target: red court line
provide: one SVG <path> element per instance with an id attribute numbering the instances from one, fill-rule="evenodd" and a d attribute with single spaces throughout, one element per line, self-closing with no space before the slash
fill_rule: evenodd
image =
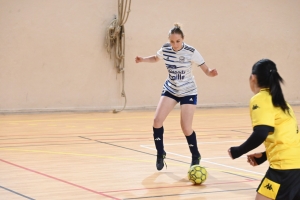
<path id="1" fill-rule="evenodd" d="M 124 190 L 107 191 L 102 192 L 104 193 L 112 193 L 125 192 L 141 190 L 147 190 L 164 189 L 175 188 L 192 187 L 201 187 L 202 185 L 184 185 L 180 186 L 172 186 L 160 187 L 144 188 L 140 188 Z M 212 185 L 228 184 L 241 183 L 257 181 L 261 181 L 259 180 L 255 180 L 247 179 L 244 181 L 228 182 L 213 183 L 203 184 L 204 185 L 203 186 Z"/>
<path id="2" fill-rule="evenodd" d="M 45 174 L 28 168 L 22 166 L 6 161 L 2 159 L 0 159 L 0 161 L 5 163 L 22 169 L 38 174 L 55 180 L 58 181 L 71 185 L 84 190 L 101 195 L 102 196 L 109 197 L 107 198 L 118 200 L 122 200 L 105 194 L 101 192 L 98 192 L 94 190 L 78 185 L 61 179 Z"/>

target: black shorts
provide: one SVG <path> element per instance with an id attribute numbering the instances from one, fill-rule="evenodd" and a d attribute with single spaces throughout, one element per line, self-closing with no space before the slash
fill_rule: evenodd
<path id="1" fill-rule="evenodd" d="M 163 91 L 161 95 L 162 96 L 166 96 L 171 98 L 178 102 L 180 102 L 180 105 L 185 104 L 191 104 L 196 105 L 197 103 L 197 95 L 191 95 L 182 97 L 178 97 L 173 95 L 167 91 Z"/>
<path id="2" fill-rule="evenodd" d="M 257 189 L 257 192 L 264 196 L 265 196 L 272 199 L 281 200 L 300 200 L 300 169 L 281 170 L 269 168 L 265 176 Z"/>

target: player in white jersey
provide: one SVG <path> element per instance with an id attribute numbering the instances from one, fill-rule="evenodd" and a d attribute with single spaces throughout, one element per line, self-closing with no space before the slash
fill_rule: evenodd
<path id="1" fill-rule="evenodd" d="M 180 102 L 181 114 L 181 127 L 183 132 L 186 137 L 192 156 L 191 166 L 200 163 L 201 156 L 198 150 L 196 135 L 192 127 L 193 116 L 196 108 L 197 100 L 197 88 L 192 71 L 192 64 L 195 63 L 201 68 L 206 75 L 213 77 L 217 75 L 217 70 L 208 68 L 203 58 L 197 50 L 190 46 L 184 43 L 184 35 L 179 25 L 175 24 L 173 28 L 169 32 L 169 43 L 167 43 L 154 55 L 147 57 L 143 57 L 137 56 L 135 59 L 136 63 L 145 62 L 153 63 L 163 59 L 167 68 L 169 75 L 163 87 L 162 95 L 158 104 L 155 115 L 153 125 L 153 135 L 155 144 L 157 151 L 157 157 L 156 164 L 157 170 L 161 170 L 164 166 L 164 160 L 166 156 L 163 143 L 163 131 L 164 133 L 163 123 L 167 116 L 175 106 L 176 104 Z"/>
<path id="2" fill-rule="evenodd" d="M 194 78 L 192 74 L 192 61 L 200 66 L 205 63 L 204 60 L 198 51 L 192 47 L 184 43 L 182 44 L 182 48 L 176 52 L 172 49 L 171 43 L 166 43 L 157 53 L 158 57 L 164 60 L 169 73 L 169 76 L 164 85 L 163 90 L 167 91 L 173 95 L 178 97 L 182 97 L 192 95 L 197 95 L 197 87 Z"/>

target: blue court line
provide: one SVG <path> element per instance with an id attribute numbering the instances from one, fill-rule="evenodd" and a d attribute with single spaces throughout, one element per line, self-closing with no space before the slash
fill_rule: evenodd
<path id="1" fill-rule="evenodd" d="M 0 188 L 4 188 L 3 189 L 15 194 L 16 194 L 23 197 L 27 199 L 34 200 L 36 199 L 34 199 L 29 197 L 21 194 L 12 190 L 9 189 L 2 186 L 0 186 Z"/>

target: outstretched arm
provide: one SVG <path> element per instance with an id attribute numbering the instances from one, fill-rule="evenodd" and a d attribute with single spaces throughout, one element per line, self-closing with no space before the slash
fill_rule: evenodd
<path id="1" fill-rule="evenodd" d="M 201 65 L 200 66 L 204 73 L 208 76 L 213 77 L 218 75 L 218 73 L 216 69 L 212 69 L 208 68 L 208 66 L 204 63 Z"/>
<path id="2" fill-rule="evenodd" d="M 136 56 L 135 61 L 136 63 L 145 62 L 153 63 L 159 61 L 159 60 L 158 56 L 154 55 L 153 56 L 145 57 Z"/>

